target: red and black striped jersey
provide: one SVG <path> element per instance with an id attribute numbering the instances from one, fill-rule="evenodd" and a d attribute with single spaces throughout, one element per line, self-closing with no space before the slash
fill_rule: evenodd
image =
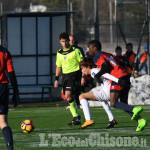
<path id="1" fill-rule="evenodd" d="M 93 58 L 94 63 L 101 69 L 102 68 L 102 64 L 105 63 L 107 63 L 109 67 L 108 71 L 106 72 L 116 77 L 117 78 L 118 78 L 128 75 L 128 74 L 124 67 L 122 66 L 121 65 L 121 61 L 118 59 L 120 58 L 118 58 L 112 54 L 101 51 L 98 51 Z"/>
<path id="2" fill-rule="evenodd" d="M 0 83 L 8 83 L 8 80 L 6 75 L 6 71 L 9 72 L 15 71 L 14 70 L 12 62 L 12 59 L 10 54 L 8 50 L 1 46 L 0 47 Z"/>

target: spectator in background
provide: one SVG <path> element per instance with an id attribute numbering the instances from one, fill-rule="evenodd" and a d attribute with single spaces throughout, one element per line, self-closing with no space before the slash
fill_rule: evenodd
<path id="1" fill-rule="evenodd" d="M 133 51 L 133 47 L 132 43 L 127 43 L 126 48 L 127 49 L 126 53 L 122 56 L 126 57 L 126 58 L 132 67 L 134 68 L 135 64 L 135 59 L 136 55 Z"/>
<path id="2" fill-rule="evenodd" d="M 94 87 L 93 77 L 92 79 L 91 75 L 85 75 L 80 77 L 85 78 L 85 83 L 83 84 L 85 85 L 81 84 L 81 91 L 82 93 L 85 92 L 85 88 L 88 87 L 91 89 Z M 72 35 L 69 36 L 70 41 L 70 45 L 71 45 L 77 48 L 81 51 L 82 55 L 85 56 L 86 55 L 86 57 L 90 57 L 88 53 L 88 49 L 86 53 L 86 54 L 84 52 L 82 48 L 78 46 L 78 41 L 76 37 Z M 75 96 L 76 101 L 78 109 L 79 108 L 81 107 L 79 100 L 79 96 L 81 93 L 80 94 L 76 91 L 79 91 L 77 87 L 75 94 L 76 92 L 77 94 Z M 82 76 L 82 73 L 81 74 Z"/>
<path id="3" fill-rule="evenodd" d="M 131 75 L 132 73 L 132 68 L 127 60 L 123 55 L 122 57 L 122 48 L 119 46 L 117 46 L 115 50 L 116 54 L 116 57 L 120 59 L 119 60 L 125 64 L 125 68 L 127 72 Z M 128 94 L 126 99 L 120 99 L 120 103 L 121 102 L 128 104 Z M 129 68 L 129 66 L 130 66 L 130 67 Z"/>
<path id="4" fill-rule="evenodd" d="M 70 45 L 72 45 L 74 47 L 78 48 L 84 57 L 84 52 L 82 48 L 78 46 L 78 41 L 76 37 L 72 35 L 70 35 L 69 37 L 70 43 L 69 41 Z"/>
<path id="5" fill-rule="evenodd" d="M 81 108 L 80 101 L 79 100 L 79 96 L 81 93 L 81 89 L 84 89 L 82 88 L 84 85 L 85 84 L 81 83 L 81 80 L 78 80 L 78 82 L 76 82 L 76 85 L 74 90 L 75 90 L 74 94 L 75 92 L 75 98 L 77 106 L 77 108 Z M 84 52 L 82 48 L 78 46 L 78 42 L 77 38 L 73 35 L 69 35 L 69 41 L 70 39 L 69 44 L 72 45 L 74 47 L 79 49 L 83 56 L 84 58 Z M 81 72 L 79 77 L 82 78 L 82 73 L 83 72 Z M 86 77 L 84 76 L 83 76 L 84 79 Z"/>
<path id="6" fill-rule="evenodd" d="M 11 83 L 13 88 L 13 98 L 12 100 L 15 108 L 17 106 L 19 99 L 19 92 L 16 78 L 12 62 L 11 56 L 7 49 L 3 48 L 5 47 L 0 46 L 0 127 L 2 131 L 7 147 L 8 150 L 13 150 L 13 138 L 11 128 L 9 127 L 7 119 L 8 109 L 9 94 L 8 87 L 8 79 L 6 75 L 6 71 L 7 72 Z"/>
<path id="7" fill-rule="evenodd" d="M 117 46 L 115 50 L 116 55 L 121 61 L 125 62 L 126 61 L 124 56 L 122 56 L 122 48 L 119 46 Z"/>
<path id="8" fill-rule="evenodd" d="M 140 75 L 147 74 L 147 46 L 144 46 L 144 49 L 142 53 L 139 58 L 139 69 L 138 70 Z"/>

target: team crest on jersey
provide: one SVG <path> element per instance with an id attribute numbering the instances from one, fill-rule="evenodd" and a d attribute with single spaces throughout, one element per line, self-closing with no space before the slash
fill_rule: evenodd
<path id="1" fill-rule="evenodd" d="M 92 75 L 95 76 L 97 74 L 94 72 L 92 72 Z"/>

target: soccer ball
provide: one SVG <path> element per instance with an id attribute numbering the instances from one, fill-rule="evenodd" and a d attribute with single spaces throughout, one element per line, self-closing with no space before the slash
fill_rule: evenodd
<path id="1" fill-rule="evenodd" d="M 21 128 L 24 133 L 31 133 L 33 131 L 34 127 L 34 125 L 32 121 L 30 120 L 24 120 L 21 124 Z"/>

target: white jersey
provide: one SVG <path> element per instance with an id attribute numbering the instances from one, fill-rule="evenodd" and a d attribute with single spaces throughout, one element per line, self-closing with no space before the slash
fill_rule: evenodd
<path id="1" fill-rule="evenodd" d="M 107 73 L 106 73 L 104 74 L 100 77 L 103 82 L 100 86 L 97 87 L 92 89 L 92 93 L 93 92 L 96 99 L 100 101 L 107 100 L 107 101 L 110 100 L 110 90 L 111 82 L 108 80 L 111 80 L 117 83 L 118 83 L 118 80 L 120 80 L 115 77 Z M 94 76 L 101 70 L 98 68 L 93 68 L 91 71 L 91 77 L 94 78 Z"/>

